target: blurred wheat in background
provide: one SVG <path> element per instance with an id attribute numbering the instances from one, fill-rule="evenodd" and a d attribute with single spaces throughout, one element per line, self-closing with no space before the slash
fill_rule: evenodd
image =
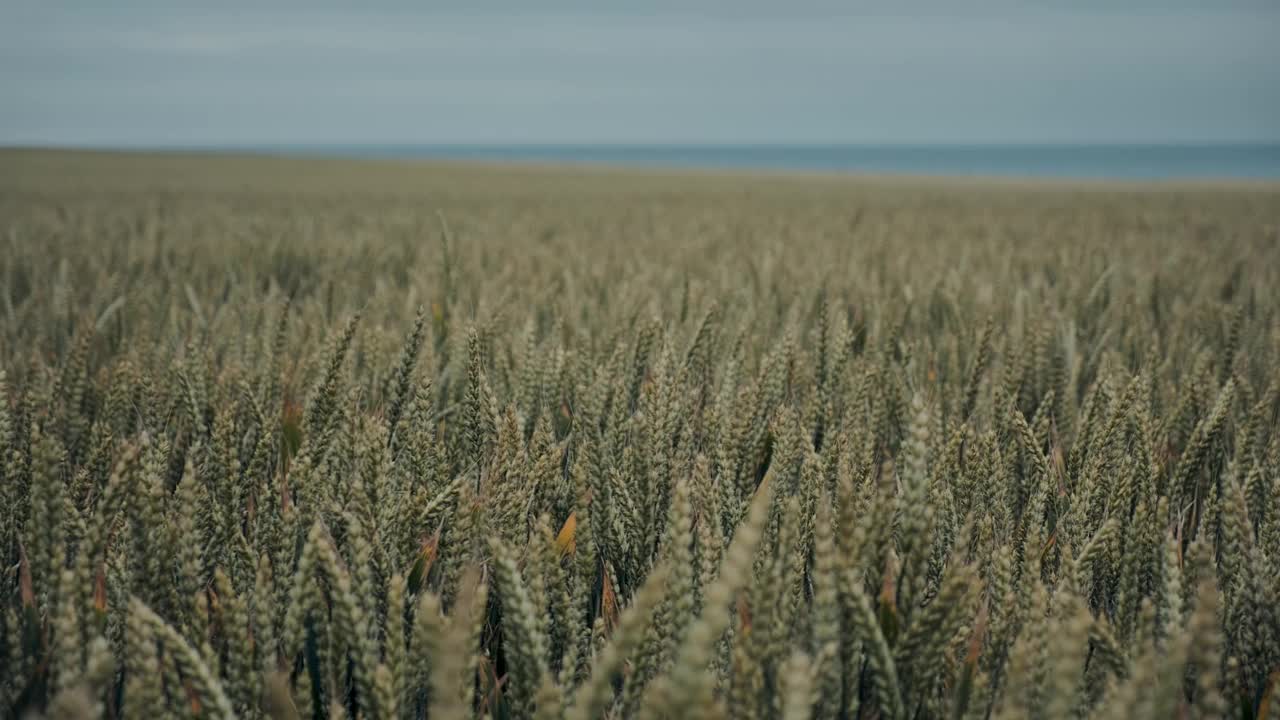
<path id="1" fill-rule="evenodd" d="M 0 187 L 0 560 L 0 705 L 10 717 L 717 718 L 1280 718 L 1280 191 L 1262 186 L 1085 186 L 622 173 L 463 168 L 441 165 L 6 151 Z"/>

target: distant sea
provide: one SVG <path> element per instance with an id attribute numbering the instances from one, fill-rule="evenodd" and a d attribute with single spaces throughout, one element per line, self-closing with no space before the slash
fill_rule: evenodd
<path id="1" fill-rule="evenodd" d="M 1270 144 L 1092 145 L 939 145 L 935 146 L 773 145 L 286 145 L 199 149 L 263 151 L 290 154 L 375 158 L 470 160 L 500 162 L 602 165 L 659 168 L 808 171 L 879 174 L 1107 179 L 1280 179 L 1280 143 Z"/>

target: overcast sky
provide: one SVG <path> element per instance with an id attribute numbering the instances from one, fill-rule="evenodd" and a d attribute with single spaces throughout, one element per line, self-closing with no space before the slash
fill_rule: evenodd
<path id="1" fill-rule="evenodd" d="M 794 2 L 751 0 L 717 3 L 667 0 L 627 3 L 644 11 L 607 9 L 622 3 L 512 0 L 287 6 L 265 3 L 16 2 L 0 0 L 0 142 L 110 145 L 312 143 L 835 143 L 1280 141 L 1280 0 L 1163 0 Z"/>

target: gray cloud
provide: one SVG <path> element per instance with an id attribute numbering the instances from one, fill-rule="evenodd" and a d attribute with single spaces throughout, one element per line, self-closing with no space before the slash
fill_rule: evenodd
<path id="1" fill-rule="evenodd" d="M 93 5 L 0 4 L 0 94 L 0 143 L 174 144 L 362 142 L 1033 142 L 1280 140 L 1280 5 L 1267 2 L 1199 3 L 990 2 L 964 13 L 942 2 L 856 4 L 809 2 L 794 8 L 764 2 L 679 4 L 663 0 L 641 12 L 611 12 L 592 3 L 555 2 L 532 14 L 524 4 L 437 7 L 386 4 L 369 13 L 331 5 L 305 10 L 228 4 L 183 11 L 171 5 L 136 3 Z"/>

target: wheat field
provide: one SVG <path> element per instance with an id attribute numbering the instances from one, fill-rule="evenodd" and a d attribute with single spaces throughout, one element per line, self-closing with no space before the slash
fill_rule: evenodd
<path id="1" fill-rule="evenodd" d="M 950 181 L 11 150 L 0 152 L 0 666 L 0 705 L 10 717 L 80 718 L 846 718 L 1280 718 L 1280 187 Z"/>

